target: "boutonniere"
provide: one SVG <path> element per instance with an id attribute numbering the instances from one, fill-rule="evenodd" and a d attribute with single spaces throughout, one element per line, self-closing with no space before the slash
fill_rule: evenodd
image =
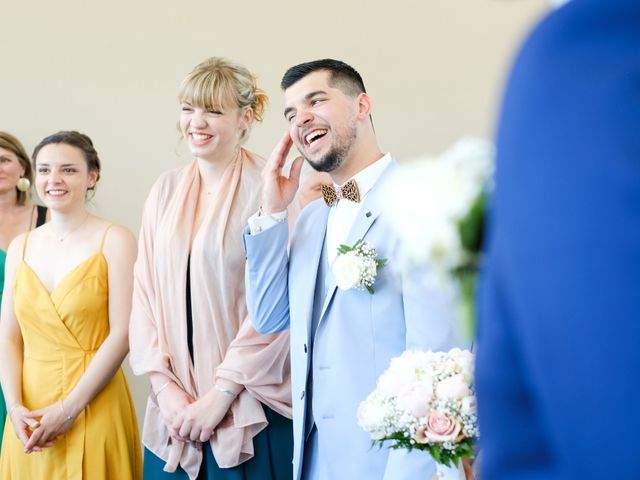
<path id="1" fill-rule="evenodd" d="M 338 255 L 333 264 L 332 269 L 337 286 L 342 290 L 348 290 L 354 288 L 362 290 L 367 290 L 370 294 L 374 293 L 373 287 L 377 274 L 377 269 L 383 266 L 387 263 L 386 259 L 376 258 L 377 252 L 375 248 L 361 239 L 356 242 L 353 246 L 341 245 L 338 248 Z"/>

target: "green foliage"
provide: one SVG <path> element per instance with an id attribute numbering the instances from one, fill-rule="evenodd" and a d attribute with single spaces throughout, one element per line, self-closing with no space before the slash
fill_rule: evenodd
<path id="1" fill-rule="evenodd" d="M 465 338 L 473 338 L 475 333 L 475 323 L 474 321 L 476 312 L 475 307 L 475 292 L 477 276 L 477 272 L 470 270 L 465 270 L 456 272 L 461 290 L 461 297 L 460 310 L 462 321 L 462 332 L 465 336 Z"/>
<path id="2" fill-rule="evenodd" d="M 467 338 L 473 338 L 475 331 L 475 293 L 476 279 L 480 264 L 480 257 L 484 236 L 487 194 L 483 191 L 477 197 L 466 216 L 459 222 L 458 229 L 461 243 L 467 255 L 465 261 L 452 271 L 453 275 L 458 279 L 461 290 L 461 302 L 460 309 L 463 332 Z"/>
<path id="3" fill-rule="evenodd" d="M 472 254 L 477 254 L 481 250 L 484 233 L 486 202 L 486 192 L 481 192 L 474 202 L 466 216 L 459 223 L 458 228 L 462 245 L 465 250 Z"/>
<path id="4" fill-rule="evenodd" d="M 340 254 L 344 254 L 347 253 L 352 250 L 353 250 L 352 247 L 342 244 L 338 247 L 338 251 Z"/>
<path id="5" fill-rule="evenodd" d="M 419 450 L 428 452 L 436 462 L 449 467 L 458 466 L 460 458 L 474 458 L 473 440 L 467 438 L 456 444 L 454 450 L 444 449 L 441 445 L 433 444 L 423 444 L 415 442 L 413 439 L 401 432 L 397 432 L 380 440 L 373 441 L 372 445 L 376 444 L 380 447 L 386 444 L 387 448 L 396 449 Z M 390 440 L 393 443 L 387 444 Z"/>

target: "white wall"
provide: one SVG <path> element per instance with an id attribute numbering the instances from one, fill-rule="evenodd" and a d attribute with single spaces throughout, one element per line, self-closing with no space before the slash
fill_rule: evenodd
<path id="1" fill-rule="evenodd" d="M 41 138 L 60 129 L 76 129 L 91 135 L 103 162 L 103 174 L 94 203 L 98 213 L 137 231 L 142 204 L 152 183 L 162 171 L 187 162 L 189 158 L 178 145 L 176 91 L 179 83 L 195 64 L 212 55 L 225 56 L 243 63 L 259 76 L 259 82 L 272 98 L 264 123 L 255 127 L 248 147 L 266 156 L 285 128 L 279 83 L 282 73 L 292 64 L 324 57 L 340 58 L 358 68 L 374 101 L 374 120 L 381 148 L 401 160 L 421 153 L 438 152 L 461 135 L 472 134 L 490 137 L 505 72 L 521 38 L 536 19 L 549 8 L 546 0 L 407 0 L 239 1 L 191 0 L 187 2 L 139 0 L 92 1 L 88 0 L 2 0 L 0 11 L 0 128 L 18 136 L 30 151 Z M 129 376 L 141 422 L 147 383 Z"/>

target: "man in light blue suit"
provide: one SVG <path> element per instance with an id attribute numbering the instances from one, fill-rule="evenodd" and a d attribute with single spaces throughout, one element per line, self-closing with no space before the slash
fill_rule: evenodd
<path id="1" fill-rule="evenodd" d="M 634 480 L 639 478 L 640 384 L 640 160 L 640 2 L 636 0 L 572 0 L 544 19 L 527 39 L 513 67 L 504 100 L 497 144 L 497 177 L 489 235 L 488 264 L 481 287 L 477 367 L 477 387 L 481 433 L 482 478 L 489 480 Z"/>
<path id="2" fill-rule="evenodd" d="M 372 105 L 359 74 L 350 66 L 335 60 L 321 60 L 292 67 L 281 80 L 285 96 L 285 115 L 290 127 L 271 156 L 265 169 L 261 211 L 249 221 L 250 228 L 244 237 L 247 259 L 247 299 L 254 326 L 260 333 L 271 333 L 290 328 L 294 425 L 294 478 L 309 480 L 372 480 L 431 479 L 436 466 L 427 453 L 371 448 L 370 438 L 357 424 L 357 407 L 376 386 L 376 380 L 389 365 L 390 359 L 408 349 L 446 350 L 455 345 L 453 309 L 449 301 L 425 286 L 425 274 L 398 280 L 391 272 L 400 238 L 384 224 L 380 189 L 396 162 L 378 149 L 371 118 Z M 292 143 L 316 170 L 329 172 L 337 189 L 332 193 L 338 198 L 331 208 L 323 198 L 313 202 L 303 210 L 295 226 L 288 251 L 289 232 L 284 212 L 296 193 L 303 158 L 299 157 L 293 162 L 289 177 L 280 175 Z M 378 257 L 387 259 L 388 265 L 378 269 L 372 294 L 365 290 L 337 288 L 332 268 L 340 244 L 352 245 L 362 239 L 377 249 Z"/>

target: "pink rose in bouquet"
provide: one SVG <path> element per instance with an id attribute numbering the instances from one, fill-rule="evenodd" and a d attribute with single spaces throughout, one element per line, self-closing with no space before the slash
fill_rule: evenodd
<path id="1" fill-rule="evenodd" d="M 458 422 L 439 412 L 430 412 L 427 418 L 427 422 L 425 426 L 420 428 L 416 434 L 415 438 L 417 442 L 424 444 L 430 442 L 453 442 L 457 440 L 462 430 L 462 425 Z"/>

